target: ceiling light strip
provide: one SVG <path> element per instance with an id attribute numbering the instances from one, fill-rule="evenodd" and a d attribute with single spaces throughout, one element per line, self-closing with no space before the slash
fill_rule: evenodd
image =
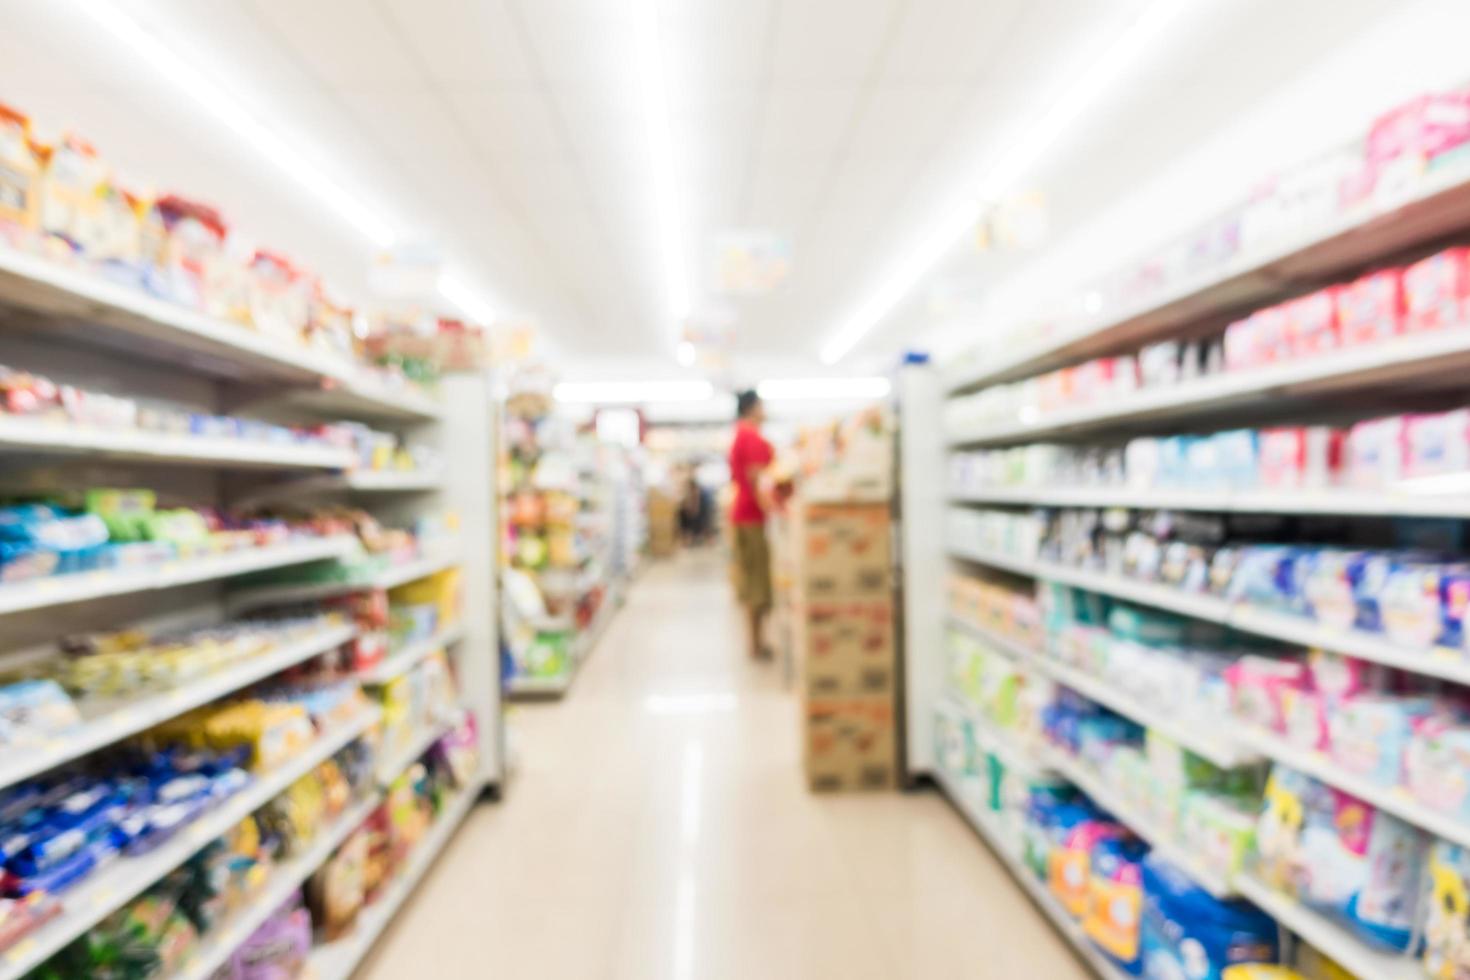
<path id="1" fill-rule="evenodd" d="M 1011 188 L 1070 124 L 1096 103 L 1148 46 L 1160 37 L 1164 28 L 1185 5 L 1199 0 L 1154 0 L 1096 60 L 1080 73 L 1062 94 L 1018 139 L 1009 143 L 1003 157 L 983 174 L 975 186 L 950 204 L 941 218 L 852 316 L 835 331 L 819 353 L 823 362 L 831 365 L 841 360 L 895 307 L 973 225 L 986 202 L 994 202 Z"/>
<path id="2" fill-rule="evenodd" d="M 251 112 L 206 76 L 175 55 L 169 47 L 108 0 L 76 0 L 76 8 L 219 121 L 264 158 L 326 206 L 378 249 L 389 248 L 397 238 L 389 220 L 378 210 L 351 194 L 337 181 L 309 161 L 289 141 L 256 118 Z M 458 278 L 445 274 L 436 283 L 439 293 L 468 317 L 482 324 L 494 320 L 494 309 Z"/>
<path id="3" fill-rule="evenodd" d="M 649 169 L 654 200 L 668 315 L 672 323 L 674 339 L 690 311 L 688 271 L 683 236 L 682 190 L 675 169 L 666 78 L 666 59 L 661 35 L 659 0 L 639 0 L 636 4 L 637 61 L 649 157 Z"/>
<path id="4" fill-rule="evenodd" d="M 792 378 L 762 380 L 757 386 L 757 392 L 762 399 L 768 401 L 863 400 L 874 400 L 886 397 L 892 389 L 888 378 L 880 376 L 862 377 Z"/>
<path id="5" fill-rule="evenodd" d="M 656 404 L 702 402 L 711 399 L 715 392 L 708 380 L 687 380 L 607 381 L 560 382 L 554 386 L 553 394 L 556 401 L 565 404 Z"/>

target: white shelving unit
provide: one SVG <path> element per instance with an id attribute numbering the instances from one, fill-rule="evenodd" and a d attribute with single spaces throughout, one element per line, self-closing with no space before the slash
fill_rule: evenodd
<path id="1" fill-rule="evenodd" d="M 0 768 L 0 787 L 6 787 L 122 740 L 186 712 L 342 645 L 357 635 L 355 626 L 329 626 L 277 649 L 245 659 L 230 668 L 138 700 L 103 707 L 97 715 L 38 744 L 28 745 Z"/>
<path id="2" fill-rule="evenodd" d="M 0 955 L 0 980 L 11 980 L 21 977 L 190 858 L 199 848 L 230 831 L 233 827 L 380 721 L 381 714 L 376 708 L 364 710 L 359 717 L 322 733 L 309 747 L 276 768 L 256 776 L 249 786 L 182 830 L 162 846 L 136 858 L 121 858 L 104 870 L 98 871 L 63 896 L 63 913 Z"/>
<path id="3" fill-rule="evenodd" d="M 407 385 L 328 351 L 214 318 L 37 257 L 0 249 L 0 363 L 82 388 L 188 413 L 239 415 L 285 425 L 361 419 L 388 428 L 454 462 L 454 467 L 411 472 L 361 472 L 352 451 L 285 440 L 275 442 L 83 427 L 0 414 L 0 465 L 8 492 L 74 490 L 90 486 L 140 487 L 155 491 L 160 506 L 239 504 L 264 487 L 287 488 L 293 504 L 335 495 L 371 508 L 386 526 L 408 527 L 427 514 L 456 514 L 452 534 L 417 560 L 385 569 L 367 583 L 243 588 L 230 580 L 253 573 L 360 556 L 357 537 L 295 538 L 281 544 L 144 565 L 0 583 L 0 667 L 51 655 L 57 635 L 136 627 L 150 631 L 213 625 L 270 602 L 306 602 L 366 587 L 389 589 L 457 566 L 464 595 L 462 615 L 429 640 L 404 648 L 359 680 L 380 685 L 440 647 L 451 649 L 463 707 L 477 716 L 482 769 L 414 857 L 418 876 L 483 790 L 502 781 L 499 646 L 495 619 L 496 513 L 494 466 L 498 433 L 488 373 L 450 374 L 433 390 Z M 376 706 L 322 733 L 306 750 L 266 773 L 148 854 L 117 859 L 60 896 L 62 914 L 0 954 L 0 980 L 21 978 L 380 721 Z M 0 768 L 0 788 L 47 772 L 332 650 L 357 636 L 356 626 L 344 623 L 301 634 L 275 649 L 165 690 L 115 702 L 84 701 L 84 722 L 12 753 Z M 278 866 L 250 905 L 209 933 L 180 976 L 207 977 L 358 827 L 381 797 L 374 795 L 355 803 L 295 857 Z M 376 906 L 380 931 L 401 900 Z"/>
<path id="4" fill-rule="evenodd" d="M 1121 344 L 1142 344 L 1207 316 L 1247 305 L 1264 305 L 1291 292 L 1297 283 L 1307 288 L 1346 271 L 1370 264 L 1403 249 L 1470 227 L 1470 164 L 1463 162 L 1438 168 L 1405 188 L 1399 197 L 1371 200 L 1314 228 L 1305 228 L 1254 252 L 1241 254 L 1220 268 L 1206 270 L 1168 290 L 1121 311 L 1102 311 L 1095 317 L 1031 343 L 1008 343 L 998 350 L 982 350 L 946 371 L 941 384 L 953 394 L 1032 375 L 1084 359 Z"/>
<path id="5" fill-rule="evenodd" d="M 229 578 L 265 570 L 342 557 L 357 547 L 356 539 L 336 537 L 296 541 L 281 545 L 241 550 L 224 554 L 176 560 L 156 565 L 52 576 L 0 586 L 0 615 L 23 612 L 114 596 L 171 589 L 191 584 Z"/>
<path id="6" fill-rule="evenodd" d="M 1237 878 L 1236 885 L 1241 894 L 1268 914 L 1284 927 L 1330 957 L 1351 973 L 1366 980 L 1422 980 L 1426 975 L 1421 960 L 1371 946 L 1332 919 L 1305 906 L 1291 897 L 1276 891 L 1255 877 L 1243 875 Z"/>
<path id="7" fill-rule="evenodd" d="M 1353 629 L 1339 629 L 1298 615 L 1261 608 L 1211 595 L 1187 592 L 1166 585 L 1132 580 L 1116 575 L 1068 567 L 1059 563 L 1024 558 L 954 545 L 947 549 L 952 558 L 1020 575 L 1057 583 L 1215 623 L 1249 633 L 1307 647 L 1316 647 L 1428 676 L 1470 685 L 1470 660 L 1462 659 L 1457 652 L 1430 648 L 1416 650 L 1397 645 L 1386 636 Z"/>
<path id="8" fill-rule="evenodd" d="M 323 599 L 362 591 L 378 589 L 387 590 L 424 578 L 460 564 L 459 554 L 452 552 L 442 552 L 391 565 L 362 580 L 255 587 L 237 590 L 230 597 L 229 604 L 232 612 L 238 614 L 268 606 L 274 606 Z"/>
<path id="9" fill-rule="evenodd" d="M 946 509 L 977 506 L 1165 509 L 1221 513 L 1470 519 L 1465 494 L 1418 492 L 1428 487 L 1390 486 L 1380 492 L 1341 487 L 1318 490 L 1035 485 L 949 488 L 947 453 L 1058 440 L 1081 446 L 1118 443 L 1136 435 L 1238 429 L 1249 412 L 1287 424 L 1343 417 L 1357 405 L 1391 405 L 1384 392 L 1413 393 L 1426 408 L 1438 392 L 1448 407 L 1470 367 L 1470 330 L 1457 327 L 1186 382 L 1049 410 L 1019 402 L 1013 411 L 946 412 L 946 400 L 1163 340 L 1191 338 L 1259 308 L 1358 274 L 1364 269 L 1421 255 L 1470 230 L 1470 159 L 1450 161 L 1319 226 L 1302 229 L 1176 284 L 1126 308 L 1113 307 L 1038 337 L 1008 336 L 941 370 L 908 368 L 899 386 L 903 441 L 919 448 L 902 456 L 904 560 L 907 574 L 931 574 L 925 589 L 905 589 L 907 760 L 911 772 L 933 774 L 985 835 L 985 818 L 937 766 L 930 729 L 936 712 L 945 711 L 943 639 L 923 624 L 946 623 L 942 585 L 932 578 L 933 570 L 982 571 L 1065 585 L 1298 646 L 1325 649 L 1433 678 L 1470 686 L 1470 660 L 1462 652 L 1415 647 L 1379 634 L 1326 624 L 1282 611 L 1019 554 L 972 546 L 944 532 Z M 1342 789 L 1446 840 L 1470 844 L 1470 825 L 1345 770 L 1320 753 L 1304 751 L 1278 737 L 1221 719 L 1174 716 L 1137 701 L 1109 678 L 1090 675 L 1007 639 L 951 622 L 1079 694 L 1165 734 L 1220 765 L 1279 763 Z M 1276 918 L 1279 924 L 1363 977 L 1392 979 L 1423 975 L 1420 962 L 1374 949 L 1346 927 L 1266 888 L 1246 874 L 1226 881 L 1193 864 L 1190 853 L 1142 814 L 1130 812 L 1096 773 L 1057 753 L 1043 752 L 1046 764 L 1082 789 L 1216 895 L 1240 893 Z M 1057 927 L 1074 946 L 1082 942 L 1063 920 Z"/>
<path id="10" fill-rule="evenodd" d="M 989 504 L 1001 506 L 1162 509 L 1212 512 L 1308 514 L 1386 517 L 1402 516 L 1470 518 L 1470 501 L 1458 494 L 1413 494 L 1391 491 L 1374 492 L 1337 489 L 1309 491 L 1297 490 L 1205 490 L 1111 487 L 1002 487 L 953 493 L 950 500 L 959 504 Z"/>
<path id="11" fill-rule="evenodd" d="M 1017 642 L 951 616 L 949 622 L 953 627 L 972 634 L 997 651 L 1010 656 L 1082 695 L 1163 735 L 1218 766 L 1229 769 L 1259 761 L 1262 754 L 1208 726 L 1201 726 L 1198 718 L 1180 718 L 1138 700 L 1102 679 L 1060 662 Z"/>

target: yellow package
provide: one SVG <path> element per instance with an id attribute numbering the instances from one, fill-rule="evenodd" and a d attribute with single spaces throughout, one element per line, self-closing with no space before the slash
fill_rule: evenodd
<path id="1" fill-rule="evenodd" d="M 36 147 L 31 139 L 30 118 L 0 102 L 0 224 L 7 223 L 32 232 L 39 227 L 39 179 L 41 166 Z"/>

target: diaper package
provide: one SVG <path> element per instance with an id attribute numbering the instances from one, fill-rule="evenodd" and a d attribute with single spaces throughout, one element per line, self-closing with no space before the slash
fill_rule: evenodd
<path id="1" fill-rule="evenodd" d="M 1142 861 L 1143 905 L 1140 934 L 1142 975 L 1150 980 L 1176 980 L 1184 976 L 1196 980 L 1220 980 L 1226 970 L 1244 963 L 1273 963 L 1278 957 L 1277 929 L 1274 920 L 1246 902 L 1223 902 L 1194 885 L 1188 876 L 1154 855 Z"/>
<path id="2" fill-rule="evenodd" d="M 1432 895 L 1428 908 L 1424 931 L 1425 947 L 1423 957 L 1426 974 L 1434 980 L 1459 980 L 1470 975 L 1470 854 L 1465 848 L 1440 840 L 1432 851 L 1428 870 Z"/>

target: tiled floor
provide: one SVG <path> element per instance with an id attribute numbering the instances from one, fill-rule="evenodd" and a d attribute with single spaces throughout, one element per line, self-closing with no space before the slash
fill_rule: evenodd
<path id="1" fill-rule="evenodd" d="M 1070 980 L 1086 975 L 961 819 L 934 793 L 814 797 L 801 780 L 796 698 L 782 689 L 776 667 L 743 658 L 736 615 L 717 557 L 707 554 L 652 568 L 641 580 L 564 702 L 512 711 L 521 764 L 502 804 L 477 809 L 363 972 L 374 980 L 410 977 L 599 980 L 890 980 L 969 980 L 973 978 Z"/>

